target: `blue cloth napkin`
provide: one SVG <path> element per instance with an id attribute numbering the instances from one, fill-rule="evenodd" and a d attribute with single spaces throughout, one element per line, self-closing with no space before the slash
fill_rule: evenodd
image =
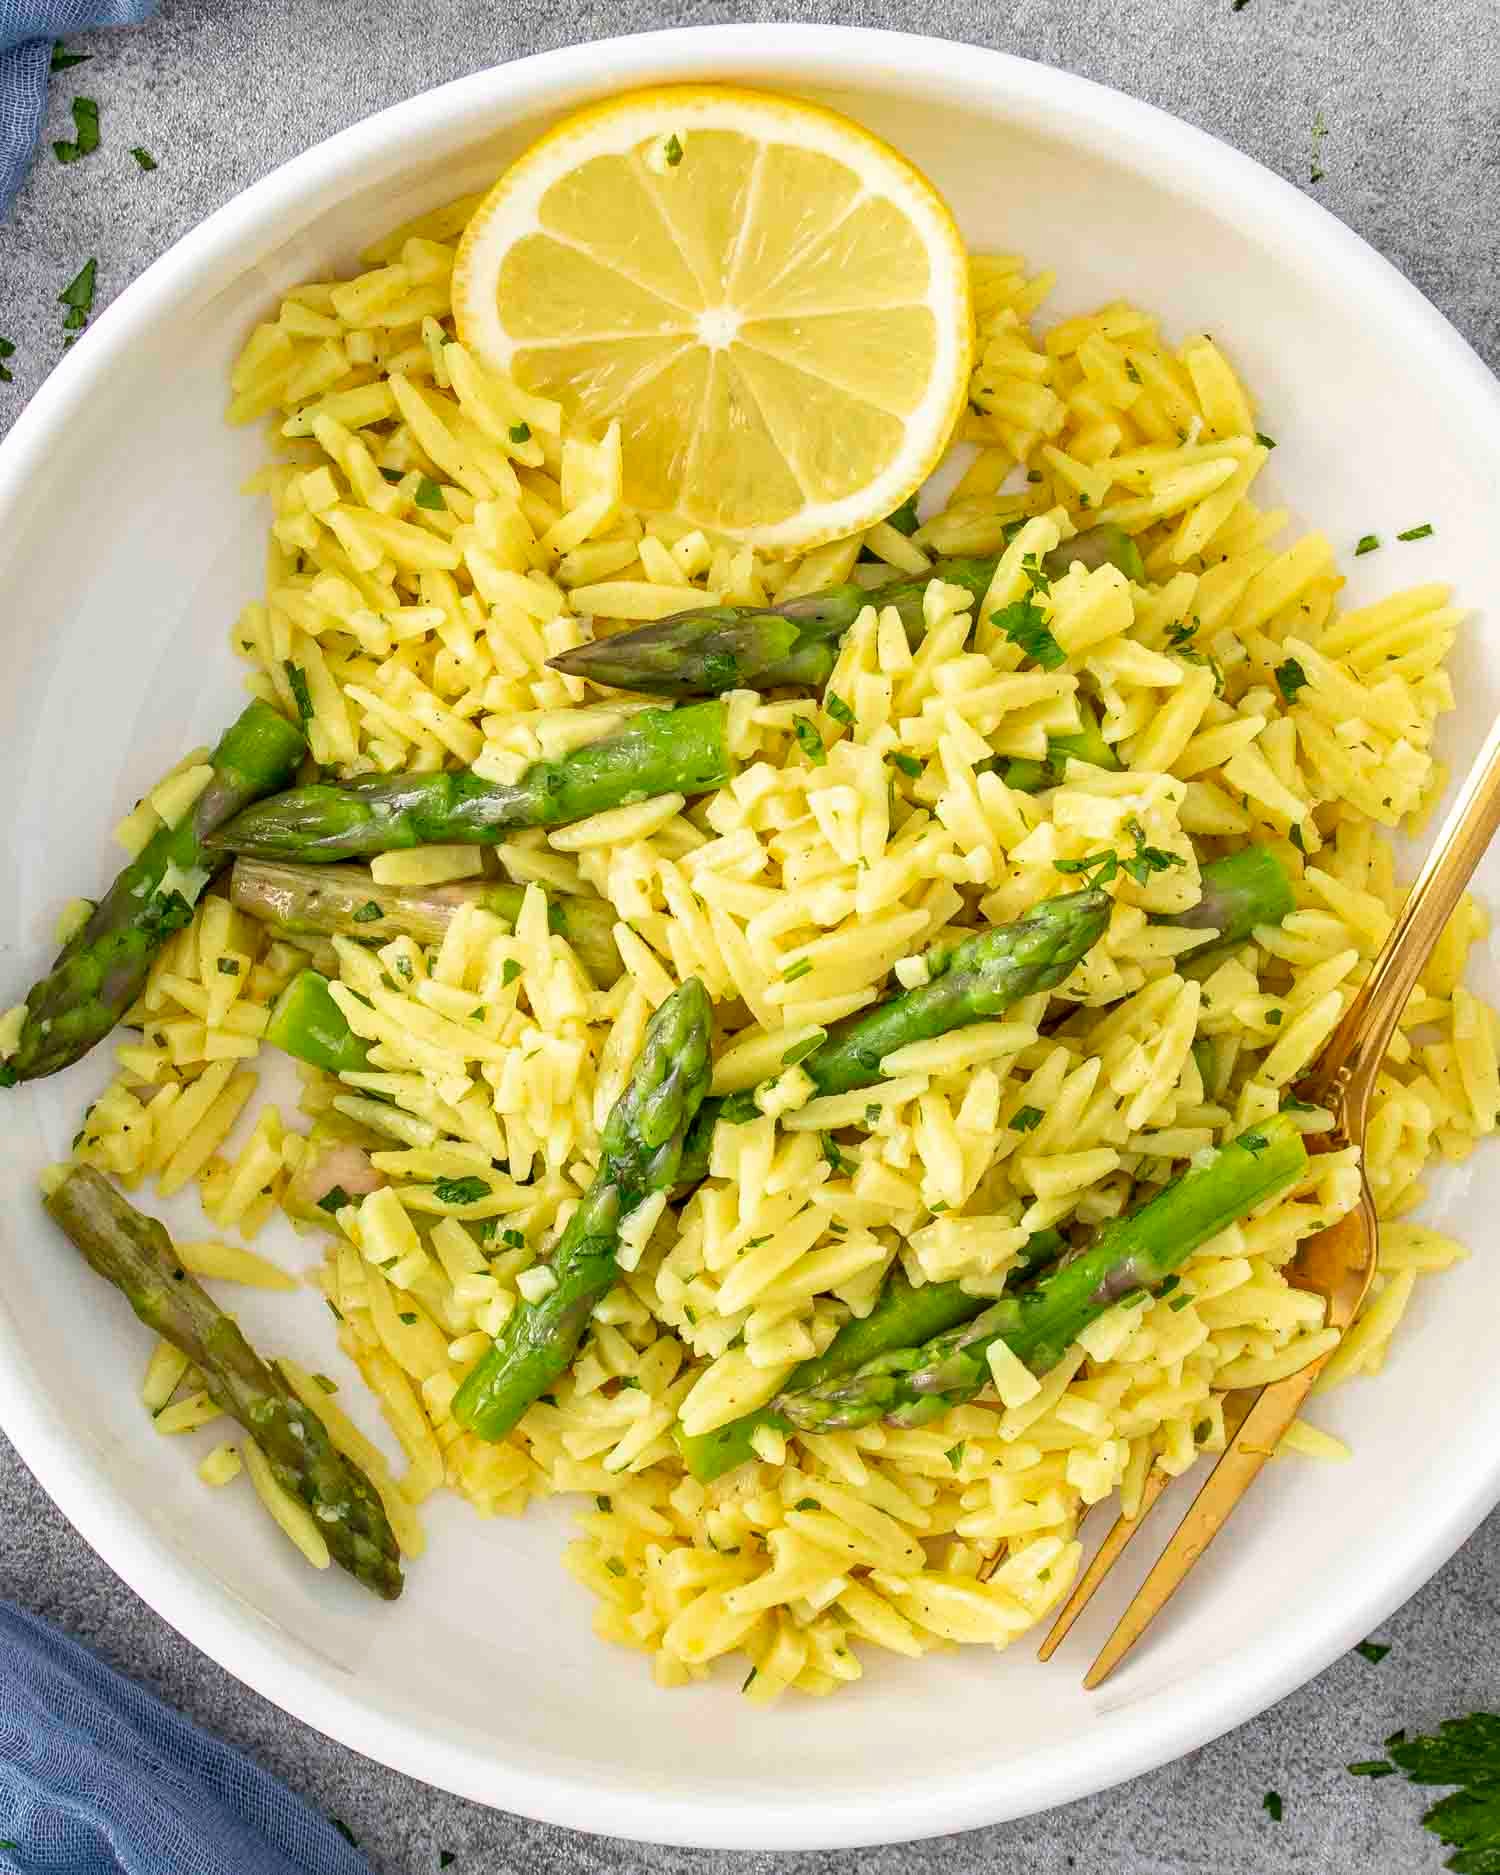
<path id="1" fill-rule="evenodd" d="M 155 0 L 0 0 L 0 220 L 4 219 L 30 163 L 44 121 L 52 42 L 97 28 L 141 23 L 154 9 Z"/>
<path id="2" fill-rule="evenodd" d="M 244 1755 L 200 1730 L 151 1693 L 102 1664 L 93 1654 L 38 1618 L 0 1601 L 0 1871 L 44 1875 L 372 1875 L 368 1864 L 328 1820 Z"/>

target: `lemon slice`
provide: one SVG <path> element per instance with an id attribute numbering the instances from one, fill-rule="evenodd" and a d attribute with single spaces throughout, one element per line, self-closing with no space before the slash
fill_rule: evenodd
<path id="1" fill-rule="evenodd" d="M 459 335 L 479 356 L 596 430 L 620 421 L 628 498 L 639 509 L 674 512 L 697 525 L 773 550 L 803 549 L 868 526 L 904 501 L 936 466 L 964 404 L 973 351 L 967 256 L 949 211 L 926 179 L 880 139 L 834 112 L 780 96 L 715 86 L 679 86 L 623 95 L 569 117 L 522 156 L 479 204 L 460 246 L 452 285 Z"/>

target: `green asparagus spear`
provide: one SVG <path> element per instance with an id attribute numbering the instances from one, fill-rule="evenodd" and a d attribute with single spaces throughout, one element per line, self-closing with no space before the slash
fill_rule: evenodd
<path id="1" fill-rule="evenodd" d="M 306 748 L 299 731 L 267 704 L 256 700 L 225 733 L 211 755 L 213 778 L 177 827 L 160 829 L 118 877 L 80 930 L 63 949 L 49 973 L 28 994 L 25 1022 L 16 1052 L 0 1065 L 0 1087 L 43 1076 L 72 1064 L 109 1033 L 143 988 L 153 958 L 173 931 L 190 922 L 196 900 L 223 858 L 206 847 L 208 836 L 248 804 L 287 785 Z"/>
<path id="2" fill-rule="evenodd" d="M 1112 746 L 1103 739 L 1095 709 L 1086 698 L 1079 696 L 1076 701 L 1083 727 L 1077 732 L 1047 738 L 1047 758 L 1041 762 L 1015 757 L 1000 764 L 1001 774 L 1009 787 L 1033 794 L 1055 786 L 1064 780 L 1067 761 L 1072 757 L 1110 771 L 1119 771 L 1121 764 Z"/>
<path id="3" fill-rule="evenodd" d="M 1192 1167 L 1132 1214 L 1105 1227 L 1089 1248 L 1015 1296 L 1005 1296 L 970 1321 L 923 1344 L 879 1356 L 851 1376 L 778 1397 L 773 1407 L 800 1430 L 818 1432 L 855 1428 L 881 1417 L 896 1426 L 916 1426 L 975 1396 L 989 1380 L 988 1349 L 1001 1341 L 1035 1374 L 1052 1368 L 1087 1325 L 1115 1304 L 1137 1293 L 1148 1295 L 1199 1246 L 1293 1182 L 1306 1167 L 1307 1154 L 1289 1116 L 1278 1114 L 1217 1151 L 1208 1162 Z"/>
<path id="4" fill-rule="evenodd" d="M 1203 950 L 1187 953 L 1187 961 L 1195 966 L 1210 959 L 1217 964 L 1229 950 L 1248 941 L 1257 925 L 1279 925 L 1297 906 L 1291 882 L 1275 852 L 1267 847 L 1249 846 L 1201 866 L 1202 894 L 1197 904 L 1182 912 L 1157 918 L 1152 921 L 1190 929 L 1214 930 L 1219 936 Z"/>
<path id="5" fill-rule="evenodd" d="M 383 1599 L 396 1599 L 403 1585 L 397 1545 L 378 1495 L 363 1471 L 334 1448 L 322 1423 L 255 1352 L 234 1322 L 179 1263 L 170 1236 L 159 1222 L 137 1211 L 93 1167 L 70 1165 L 44 1198 L 46 1209 L 97 1272 L 124 1294 L 140 1320 L 193 1361 L 213 1402 L 235 1418 L 262 1451 L 278 1482 L 312 1512 L 335 1561 Z"/>
<path id="6" fill-rule="evenodd" d="M 365 777 L 341 785 L 315 784 L 278 795 L 236 816 L 210 843 L 216 851 L 316 863 L 353 859 L 433 843 L 496 844 L 517 828 L 563 825 L 606 810 L 671 792 L 700 793 L 722 784 L 730 775 L 721 703 L 705 703 L 678 710 L 646 710 L 632 715 L 623 729 L 554 761 L 536 762 L 514 783 L 491 783 L 467 770 Z"/>
<path id="7" fill-rule="evenodd" d="M 303 970 L 284 987 L 271 1009 L 264 1039 L 293 1057 L 330 1073 L 361 1072 L 367 1067 L 370 1044 L 355 1034 L 332 996 L 327 981 L 317 970 Z"/>
<path id="8" fill-rule="evenodd" d="M 926 954 L 928 982 L 832 1024 L 824 1041 L 799 1064 L 823 1096 L 871 1085 L 882 1077 L 881 1059 L 902 1047 L 996 1015 L 1026 996 L 1061 985 L 1107 927 L 1111 903 L 1104 891 L 1092 888 L 1044 901 L 1015 922 L 980 932 L 952 947 L 936 947 Z M 703 1103 L 684 1152 L 680 1175 L 683 1185 L 700 1182 L 707 1174 L 713 1125 L 726 1112 L 723 1098 Z M 735 1096 L 726 1117 L 753 1118 L 756 1110 L 750 1096 Z"/>
<path id="9" fill-rule="evenodd" d="M 676 697 L 715 695 L 737 688 L 820 687 L 832 672 L 841 640 L 865 606 L 896 607 L 913 647 L 924 634 L 923 595 L 933 578 L 967 589 L 978 605 L 989 589 L 1000 557 L 940 559 L 924 574 L 902 577 L 871 589 L 849 582 L 772 607 L 726 606 L 695 608 L 624 633 L 569 650 L 550 660 L 551 668 L 610 687 Z M 1076 560 L 1091 568 L 1112 563 L 1132 579 L 1143 578 L 1143 565 L 1133 541 L 1118 527 L 1103 525 L 1076 535 L 1043 558 L 1046 574 L 1060 578 Z"/>
<path id="10" fill-rule="evenodd" d="M 846 1321 L 822 1355 L 804 1362 L 790 1375 L 784 1391 L 797 1394 L 854 1372 L 874 1358 L 892 1350 L 911 1347 L 982 1313 L 988 1305 L 984 1298 L 969 1295 L 957 1280 L 914 1287 L 898 1269 L 888 1280 L 868 1317 Z M 707 1483 L 754 1457 L 753 1434 L 763 1425 L 785 1433 L 795 1430 L 790 1422 L 768 1405 L 704 1434 L 689 1435 L 678 1425 L 674 1435 L 688 1469 L 699 1482 Z M 1048 1230 L 1034 1234 L 1024 1247 L 1014 1274 L 1023 1281 L 1057 1256 L 1066 1242 L 1058 1231 Z"/>
<path id="11" fill-rule="evenodd" d="M 235 863 L 230 880 L 230 898 L 241 911 L 291 936 L 341 935 L 381 944 L 405 934 L 424 944 L 439 943 L 457 908 L 475 904 L 514 925 L 520 913 L 525 887 L 484 880 L 421 886 L 377 886 L 366 870 L 352 866 L 304 867 L 240 857 Z M 604 899 L 547 891 L 549 929 L 567 939 L 598 988 L 608 988 L 618 979 L 622 967 L 612 932 L 616 914 Z"/>
<path id="12" fill-rule="evenodd" d="M 646 1031 L 628 1083 L 605 1123 L 597 1174 L 551 1255 L 552 1289 L 539 1303 L 518 1303 L 495 1344 L 463 1381 L 452 1402 L 452 1418 L 488 1441 L 504 1439 L 528 1408 L 567 1368 L 596 1306 L 615 1282 L 620 1228 L 641 1202 L 676 1185 L 684 1137 L 709 1084 L 712 1010 L 708 995 L 698 978 L 690 978 L 658 1007 Z"/>

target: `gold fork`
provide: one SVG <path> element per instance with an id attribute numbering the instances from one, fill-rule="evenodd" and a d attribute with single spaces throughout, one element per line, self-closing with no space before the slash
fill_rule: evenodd
<path id="1" fill-rule="evenodd" d="M 1369 1106 L 1380 1068 L 1408 997 L 1500 822 L 1500 727 L 1497 721 L 1364 983 L 1359 987 L 1320 1056 L 1296 1086 L 1297 1095 L 1332 1111 L 1333 1130 L 1307 1141 L 1313 1149 L 1328 1150 L 1364 1142 Z M 1084 1688 L 1095 1688 L 1114 1670 L 1190 1572 L 1274 1451 L 1332 1353 L 1334 1348 L 1296 1373 L 1254 1392 L 1228 1395 L 1225 1407 L 1226 1448 L 1084 1679 Z M 1286 1275 L 1293 1284 L 1326 1299 L 1326 1324 L 1347 1333 L 1375 1275 L 1378 1227 L 1373 1199 L 1361 1165 L 1361 1197 L 1356 1209 L 1333 1226 L 1302 1241 Z M 1057 1616 L 1039 1651 L 1043 1661 L 1051 1657 L 1171 1480 L 1156 1466 L 1148 1475 L 1137 1514 L 1119 1518 Z"/>

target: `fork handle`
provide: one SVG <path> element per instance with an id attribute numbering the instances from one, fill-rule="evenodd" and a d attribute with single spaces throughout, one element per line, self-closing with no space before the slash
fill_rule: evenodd
<path id="1" fill-rule="evenodd" d="M 1111 1673 L 1146 1630 L 1216 1536 L 1289 1427 L 1333 1350 L 1282 1380 L 1264 1387 L 1204 1482 L 1177 1531 L 1152 1568 L 1084 1678 L 1084 1689 L 1093 1690 Z"/>
<path id="2" fill-rule="evenodd" d="M 1384 947 L 1298 1091 L 1319 1104 L 1330 1105 L 1342 1093 L 1348 1133 L 1357 1137 L 1362 1133 L 1367 1102 L 1397 1023 L 1440 934 L 1455 909 L 1479 861 L 1500 825 L 1500 722 L 1497 718 L 1405 901 Z"/>

